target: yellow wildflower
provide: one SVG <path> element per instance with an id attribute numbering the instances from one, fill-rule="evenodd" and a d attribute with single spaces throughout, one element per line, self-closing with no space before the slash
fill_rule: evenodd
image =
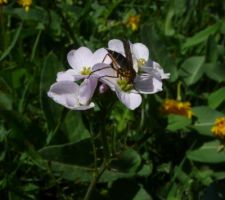
<path id="1" fill-rule="evenodd" d="M 133 15 L 129 16 L 129 17 L 127 21 L 127 26 L 131 28 L 132 31 L 136 31 L 138 28 L 140 20 L 140 16 L 138 15 Z"/>
<path id="2" fill-rule="evenodd" d="M 32 0 L 18 0 L 18 3 L 22 6 L 23 6 L 26 12 L 28 12 L 30 7 L 32 3 Z"/>
<path id="3" fill-rule="evenodd" d="M 4 5 L 2 4 L 7 3 L 7 0 L 0 0 L 0 5 Z"/>
<path id="4" fill-rule="evenodd" d="M 162 108 L 162 112 L 166 114 L 175 114 L 185 116 L 189 118 L 190 119 L 192 117 L 193 113 L 191 109 L 191 105 L 190 102 L 184 102 L 171 99 L 166 99 L 163 104 Z"/>
<path id="5" fill-rule="evenodd" d="M 221 139 L 225 139 L 225 117 L 220 117 L 216 119 L 214 125 L 211 129 L 212 132 L 214 136 L 215 136 Z"/>

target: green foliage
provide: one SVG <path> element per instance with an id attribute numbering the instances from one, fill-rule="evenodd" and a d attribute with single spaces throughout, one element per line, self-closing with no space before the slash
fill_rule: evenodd
<path id="1" fill-rule="evenodd" d="M 225 158 L 224 141 L 214 137 L 211 130 L 217 117 L 225 117 L 225 34 L 224 1 L 177 0 L 167 1 L 130 1 L 117 0 L 81 1 L 64 0 L 60 1 L 33 1 L 28 13 L 15 1 L 10 1 L 0 7 L 0 195 L 1 199 L 58 199 L 62 200 L 83 199 L 89 187 L 93 189 L 90 199 L 124 199 L 129 200 L 166 199 L 170 200 L 181 199 L 219 199 L 218 194 L 225 195 L 220 186 L 224 184 L 225 174 L 224 170 Z M 96 96 L 99 106 L 87 112 L 70 111 L 52 101 L 47 95 L 50 85 L 55 82 L 57 73 L 69 68 L 66 57 L 69 50 L 85 46 L 94 49 L 107 46 L 107 42 L 114 38 L 126 38 L 134 42 L 141 42 L 150 48 L 150 57 L 161 65 L 165 71 L 171 74 L 170 79 L 164 81 L 163 92 L 152 95 L 144 96 L 142 106 L 133 112 L 126 109 L 111 93 L 107 93 L 106 97 Z M 191 101 L 193 114 L 191 119 L 174 113 L 165 116 L 161 111 L 162 102 L 167 98 Z M 137 31 L 132 31 L 126 23 L 130 15 L 140 15 L 140 21 Z"/>

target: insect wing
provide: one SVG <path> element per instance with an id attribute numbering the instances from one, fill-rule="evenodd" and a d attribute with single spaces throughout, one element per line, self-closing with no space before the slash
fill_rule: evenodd
<path id="1" fill-rule="evenodd" d="M 108 52 L 110 56 L 114 63 L 115 62 L 116 62 L 120 68 L 127 68 L 128 64 L 128 61 L 122 54 L 115 51 L 109 50 L 111 49 L 106 49 Z"/>

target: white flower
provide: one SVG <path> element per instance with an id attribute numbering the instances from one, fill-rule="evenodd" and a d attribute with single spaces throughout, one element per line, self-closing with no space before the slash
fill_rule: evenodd
<path id="1" fill-rule="evenodd" d="M 142 66 L 148 61 L 149 57 L 149 50 L 144 44 L 140 43 L 136 43 L 132 44 L 133 43 L 129 42 L 130 46 L 130 48 L 133 60 L 133 67 L 137 73 L 138 69 L 138 67 Z M 125 56 L 125 52 L 124 48 L 123 43 L 122 41 L 117 39 L 113 39 L 108 42 L 108 48 L 113 51 L 115 51 L 122 54 L 124 56 Z"/>
<path id="2" fill-rule="evenodd" d="M 161 78 L 162 79 L 168 79 L 170 77 L 170 73 L 164 73 L 164 71 L 160 65 L 158 63 L 151 60 L 147 60 L 149 61 L 144 64 L 146 65 L 144 65 L 141 67 L 140 67 L 139 71 L 143 72 L 141 73 L 154 74 L 156 76 Z"/>
<path id="3" fill-rule="evenodd" d="M 142 100 L 141 95 L 134 89 L 133 88 L 132 84 L 128 84 L 126 80 L 121 78 L 117 76 L 117 72 L 110 66 L 106 64 L 105 65 L 99 64 L 100 65 L 95 65 L 94 70 L 95 71 L 94 74 L 100 78 L 97 79 L 107 85 L 114 91 L 115 91 L 118 98 L 122 103 L 130 109 L 133 110 L 137 108 L 141 104 Z"/>
<path id="4" fill-rule="evenodd" d="M 107 62 L 109 63 L 111 61 L 108 59 L 103 59 L 105 58 L 107 53 L 106 49 L 103 48 L 96 50 L 93 54 L 91 50 L 86 47 L 80 47 L 80 48 L 76 50 L 72 50 L 68 53 L 67 58 L 69 65 L 73 68 L 63 72 L 59 72 L 57 75 L 57 81 L 62 81 L 67 80 L 76 81 L 81 79 L 86 78 L 91 74 L 93 70 L 93 66 L 98 63 Z"/>
<path id="5" fill-rule="evenodd" d="M 108 42 L 108 48 L 102 48 L 92 53 L 92 51 L 86 47 L 80 47 L 79 49 L 70 51 L 67 56 L 68 62 L 71 67 L 71 69 L 57 74 L 57 82 L 52 85 L 48 93 L 48 96 L 58 103 L 70 109 L 77 110 L 85 110 L 93 107 L 94 103 L 91 100 L 96 88 L 98 80 L 103 83 L 99 88 L 99 93 L 104 93 L 108 86 L 111 90 L 115 92 L 119 100 L 127 107 L 132 110 L 136 109 L 141 104 L 142 100 L 141 94 L 151 94 L 162 91 L 162 79 L 168 79 L 170 74 L 164 72 L 159 64 L 149 59 L 149 50 L 143 43 L 128 43 L 130 50 L 132 62 L 125 60 L 127 53 L 124 48 L 125 43 L 117 39 L 113 39 Z M 78 81 L 84 79 L 80 86 L 74 81 Z M 124 56 L 124 59 L 118 60 L 122 57 L 115 53 L 116 52 Z M 125 66 L 130 63 L 131 66 Z"/>
<path id="6" fill-rule="evenodd" d="M 93 69 L 95 75 L 99 77 L 99 80 L 108 85 L 112 90 L 116 92 L 117 96 L 122 103 L 132 110 L 136 108 L 140 105 L 142 101 L 141 94 L 152 94 L 157 92 L 162 91 L 162 79 L 168 78 L 170 74 L 165 74 L 163 70 L 158 63 L 153 61 L 149 60 L 149 50 L 145 45 L 141 43 L 137 43 L 133 44 L 129 42 L 131 52 L 132 56 L 133 66 L 126 66 L 128 67 L 132 67 L 136 70 L 136 75 L 133 80 L 130 80 L 123 76 L 124 75 L 119 74 L 118 70 L 110 66 L 111 65 L 103 64 L 95 65 Z M 125 57 L 125 53 L 124 46 L 122 41 L 117 39 L 109 40 L 108 48 L 113 51 L 117 52 L 121 54 Z M 118 66 L 121 63 L 117 63 Z"/>
<path id="7" fill-rule="evenodd" d="M 75 110 L 86 110 L 91 108 L 94 107 L 94 103 L 89 101 L 92 97 L 97 84 L 97 80 L 92 78 L 88 79 L 86 79 L 82 82 L 80 86 L 78 84 L 68 80 L 64 81 L 57 82 L 53 84 L 48 92 L 48 96 L 54 100 L 56 102 L 70 109 Z"/>

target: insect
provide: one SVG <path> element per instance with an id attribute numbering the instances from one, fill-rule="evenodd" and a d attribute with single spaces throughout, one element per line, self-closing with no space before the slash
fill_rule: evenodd
<path id="1" fill-rule="evenodd" d="M 115 51 L 109 50 L 111 49 L 106 49 L 108 52 L 108 56 L 111 58 L 112 62 L 112 67 L 117 73 L 117 77 L 124 79 L 128 82 L 126 83 L 133 83 L 133 81 L 136 75 L 136 72 L 133 67 L 133 61 L 130 46 L 129 42 L 125 40 L 122 40 L 125 54 L 125 56 Z"/>

